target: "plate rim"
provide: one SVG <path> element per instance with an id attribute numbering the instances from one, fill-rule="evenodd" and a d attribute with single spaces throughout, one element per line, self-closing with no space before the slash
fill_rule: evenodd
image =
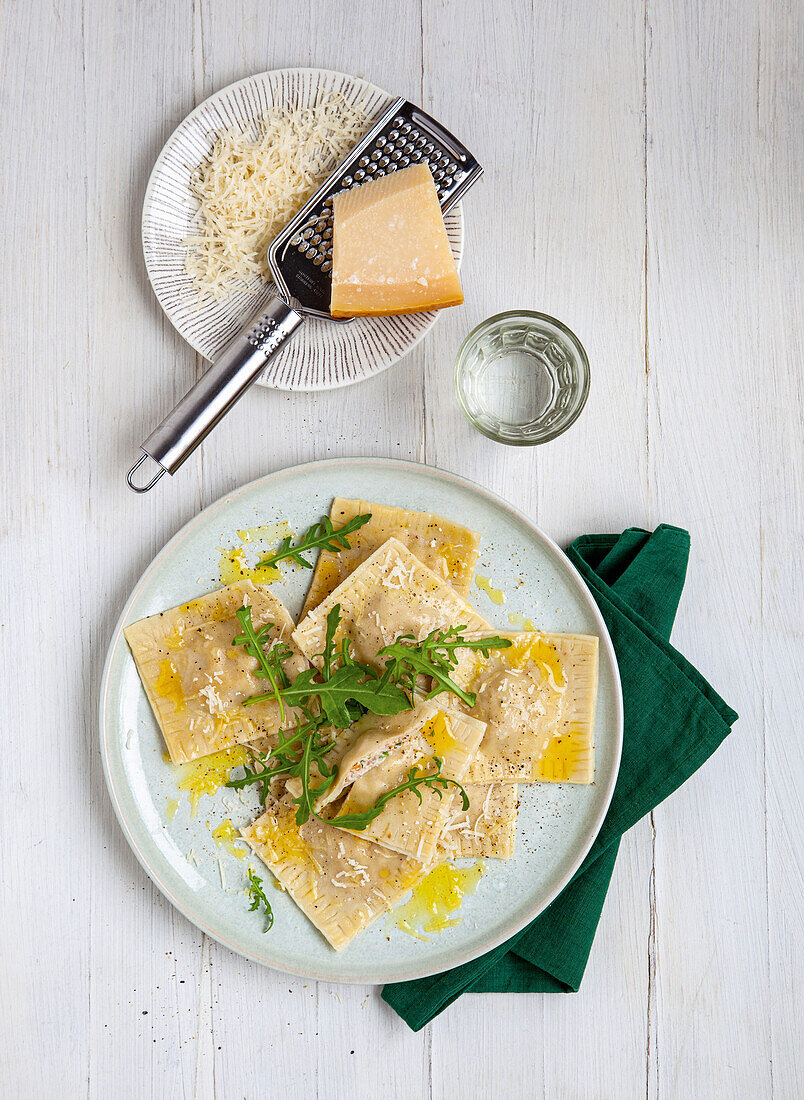
<path id="1" fill-rule="evenodd" d="M 146 243 L 146 222 L 153 204 L 153 193 L 159 173 L 180 130 L 211 104 L 228 95 L 235 89 L 269 76 L 278 77 L 284 74 L 314 74 L 358 82 L 389 98 L 395 98 L 385 89 L 363 77 L 333 69 L 311 66 L 285 66 L 280 68 L 264 70 L 233 81 L 207 96 L 179 121 L 165 140 L 152 166 L 144 191 L 140 219 L 140 244 L 149 284 L 158 305 L 181 339 L 207 363 L 213 362 L 197 344 L 185 333 L 175 317 L 173 309 L 166 306 L 156 288 L 149 261 L 149 252 Z M 311 386 L 286 385 L 264 382 L 261 375 L 254 384 L 261 387 L 286 392 L 325 392 L 358 384 L 380 375 L 395 366 L 410 354 L 429 333 L 438 321 L 440 311 L 435 310 L 433 319 L 415 338 L 400 357 L 365 376 Z M 466 216 L 463 202 L 459 201 L 452 209 L 457 217 L 456 233 L 458 242 L 458 257 L 455 265 L 460 271 L 466 240 Z"/>
<path id="2" fill-rule="evenodd" d="M 347 457 L 316 460 L 278 469 L 237 487 L 232 492 L 223 494 L 184 523 L 156 554 L 134 584 L 111 633 L 104 662 L 98 697 L 98 731 L 105 784 L 114 812 L 129 847 L 145 872 L 162 894 L 194 927 L 234 953 L 262 966 L 309 979 L 343 984 L 380 985 L 389 980 L 414 980 L 443 973 L 491 951 L 515 935 L 549 907 L 570 882 L 584 861 L 598 835 L 607 814 L 620 769 L 623 741 L 623 704 L 620 673 L 612 641 L 601 612 L 582 576 L 562 549 L 523 512 L 496 493 L 469 479 L 436 466 L 406 460 L 378 457 Z M 478 494 L 497 507 L 502 507 L 525 525 L 538 541 L 555 554 L 577 584 L 596 622 L 600 642 L 613 672 L 614 736 L 613 765 L 600 807 L 585 843 L 580 846 L 570 864 L 544 902 L 513 921 L 501 932 L 490 937 L 479 950 L 468 949 L 459 953 L 446 965 L 433 969 L 423 965 L 416 967 L 403 979 L 342 975 L 317 963 L 315 969 L 277 965 L 257 956 L 213 930 L 179 901 L 161 875 L 149 865 L 146 853 L 129 827 L 112 774 L 109 760 L 105 717 L 111 685 L 111 666 L 131 607 L 142 586 L 171 548 L 207 515 L 260 484 L 278 481 L 285 477 L 330 466 L 373 465 L 424 472 Z"/>

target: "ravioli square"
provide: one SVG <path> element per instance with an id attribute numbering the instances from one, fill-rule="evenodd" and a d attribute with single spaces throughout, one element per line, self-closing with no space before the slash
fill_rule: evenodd
<path id="1" fill-rule="evenodd" d="M 337 530 L 360 514 L 371 514 L 371 519 L 347 537 L 351 547 L 338 552 L 322 551 L 319 556 L 301 616 L 316 607 L 364 561 L 391 537 L 398 539 L 423 563 L 451 585 L 461 596 L 468 597 L 473 579 L 480 541 L 479 535 L 465 526 L 433 513 L 421 512 L 361 500 L 335 498 L 330 511 L 330 518 Z"/>
<path id="2" fill-rule="evenodd" d="M 268 681 L 256 675 L 257 661 L 232 640 L 242 631 L 235 612 L 245 604 L 252 606 L 252 621 L 257 630 L 271 622 L 270 638 L 288 646 L 293 653 L 282 664 L 291 679 L 309 664 L 292 641 L 293 622 L 287 611 L 266 585 L 256 585 L 245 579 L 168 610 L 131 624 L 123 630 L 173 763 L 180 764 L 260 737 L 273 736 L 280 728 L 280 707 L 274 699 L 246 707 L 242 703 L 250 696 L 266 692 Z M 292 725 L 294 711 L 286 707 L 286 724 Z"/>
<path id="3" fill-rule="evenodd" d="M 333 803 L 336 815 L 363 814 L 374 806 L 378 799 L 404 782 L 413 767 L 418 773 L 439 774 L 445 780 L 461 781 L 485 731 L 485 723 L 452 709 L 441 708 L 422 700 L 412 710 L 387 718 L 367 714 L 352 727 L 350 741 L 339 762 L 336 783 L 321 804 Z M 460 793 L 454 785 L 430 787 L 423 784 L 413 790 L 401 791 L 386 803 L 377 817 L 355 835 L 425 863 L 432 862 L 438 840 L 455 806 L 460 804 Z M 436 759 L 441 762 L 441 771 L 437 771 Z"/>
<path id="4" fill-rule="evenodd" d="M 422 639 L 432 630 L 464 625 L 468 631 L 487 633 L 491 631 L 489 624 L 449 583 L 422 562 L 400 540 L 391 537 L 365 560 L 313 610 L 301 622 L 293 634 L 294 641 L 309 660 L 319 665 L 325 642 L 327 613 L 338 603 L 342 609 L 336 642 L 348 637 L 352 644 L 352 653 L 358 659 L 382 669 L 382 662 L 377 660 L 378 651 L 404 633 Z"/>
<path id="5" fill-rule="evenodd" d="M 488 657 L 467 651 L 454 676 L 461 685 L 477 695 L 474 708 L 460 707 L 488 724 L 487 729 L 477 753 L 465 776 L 468 783 L 511 782 L 565 782 L 588 784 L 594 780 L 594 721 L 598 673 L 598 638 L 594 636 L 529 632 L 501 632 L 501 636 L 512 640 L 511 648 L 492 651 Z"/>
<path id="6" fill-rule="evenodd" d="M 519 803 L 519 791 L 517 783 L 498 782 L 491 784 L 467 784 L 465 789 L 469 798 L 469 807 L 464 811 L 460 805 L 455 808 L 440 837 L 437 848 L 438 857 L 442 859 L 473 858 L 494 858 L 507 859 L 514 855 Z"/>
<path id="7" fill-rule="evenodd" d="M 422 864 L 312 818 L 299 828 L 295 821 L 295 807 L 279 801 L 250 825 L 240 830 L 242 836 L 288 892 L 296 904 L 336 950 L 341 950 L 376 918 L 391 909 L 423 876 Z"/>

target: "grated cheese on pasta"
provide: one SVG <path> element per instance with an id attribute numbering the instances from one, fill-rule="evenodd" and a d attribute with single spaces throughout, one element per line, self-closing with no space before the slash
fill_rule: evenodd
<path id="1" fill-rule="evenodd" d="M 255 277 L 270 279 L 266 252 L 271 242 L 363 135 L 368 118 L 337 92 L 321 97 L 313 107 L 294 109 L 275 106 L 254 122 L 243 123 L 216 133 L 212 152 L 194 171 L 189 188 L 200 205 L 195 219 L 199 231 L 187 239 L 186 271 L 193 278 L 200 295 L 220 300 L 236 290 L 252 289 Z"/>

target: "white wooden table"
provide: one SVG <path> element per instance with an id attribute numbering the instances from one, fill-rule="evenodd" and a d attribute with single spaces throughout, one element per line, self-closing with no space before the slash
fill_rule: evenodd
<path id="1" fill-rule="evenodd" d="M 801 699 L 801 384 L 796 260 L 801 256 L 801 23 L 794 0 L 479 1 L 191 0 L 4 0 L 0 5 L 0 330 L 3 356 L 2 597 L 3 744 L 0 777 L 0 1095 L 11 1098 L 518 1097 L 794 1097 L 804 1095 L 802 1048 Z M 561 542 L 579 533 L 669 522 L 690 528 L 693 554 L 673 640 L 742 716 L 732 736 L 694 779 L 625 838 L 582 990 L 577 996 L 468 996 L 415 1035 L 369 989 L 317 984 L 255 967 L 202 936 L 159 895 L 126 846 L 104 789 L 95 718 L 100 671 L 111 628 L 136 578 L 167 539 L 198 510 L 235 486 L 287 465 L 340 454 L 411 458 L 460 472 L 502 494 Z M 154 157 L 177 122 L 208 93 L 252 72 L 298 63 L 354 72 L 424 105 L 467 141 L 487 171 L 467 201 L 466 305 L 449 312 L 406 360 L 366 385 L 323 394 L 251 393 L 174 479 L 141 500 L 127 490 L 123 475 L 140 441 L 204 367 L 163 317 L 146 280 L 138 236 L 143 191 Z M 520 304 L 561 317 L 586 343 L 594 380 L 584 416 L 566 436 L 541 449 L 505 449 L 474 433 L 452 396 L 452 359 L 462 337 L 481 317 Z"/>

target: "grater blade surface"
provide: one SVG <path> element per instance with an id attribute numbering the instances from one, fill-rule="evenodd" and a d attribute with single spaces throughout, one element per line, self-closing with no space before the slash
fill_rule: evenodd
<path id="1" fill-rule="evenodd" d="M 482 174 L 482 167 L 466 147 L 436 121 L 411 102 L 398 98 L 385 111 L 364 137 L 272 243 L 268 252 L 268 263 L 281 296 L 300 313 L 324 317 L 336 323 L 350 323 L 350 319 L 333 319 L 330 314 L 333 218 L 332 198 L 341 191 L 414 164 L 427 163 L 434 176 L 442 213 L 454 205 Z"/>

